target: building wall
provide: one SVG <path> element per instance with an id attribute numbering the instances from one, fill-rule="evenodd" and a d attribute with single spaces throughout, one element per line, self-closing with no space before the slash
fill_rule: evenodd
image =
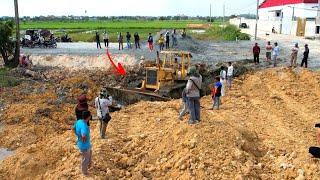
<path id="1" fill-rule="evenodd" d="M 271 34 L 272 32 L 272 27 L 275 27 L 276 32 L 280 33 L 279 32 L 280 26 L 281 26 L 281 22 L 280 21 L 260 20 L 258 22 L 258 33 L 261 34 L 267 34 L 265 33 Z M 254 34 L 255 24 L 256 21 L 253 19 L 249 19 L 241 18 L 241 22 L 239 18 L 233 18 L 235 19 L 230 19 L 230 24 L 234 25 L 239 26 L 240 22 L 248 24 L 250 28 L 249 31 L 253 34 Z M 283 24 L 283 32 L 286 32 L 286 34 L 296 36 L 297 28 L 297 21 L 288 20 L 287 24 L 289 24 L 290 25 Z M 305 37 L 314 37 L 315 35 L 315 29 L 316 25 L 314 20 L 310 21 L 306 21 L 305 33 Z"/>
<path id="2" fill-rule="evenodd" d="M 315 36 L 316 25 L 315 21 L 307 21 L 306 24 L 305 33 L 305 37 L 310 37 Z"/>
<path id="3" fill-rule="evenodd" d="M 291 5 L 279 6 L 274 7 L 266 8 L 259 9 L 259 19 L 262 20 L 280 21 L 281 19 L 281 14 L 278 16 L 277 17 L 275 12 L 279 11 L 283 12 L 283 20 L 292 20 L 292 17 L 309 18 L 315 18 L 317 15 L 317 8 L 314 7 L 318 5 L 319 4 L 306 4 L 300 3 L 302 4 L 295 4 Z"/>
<path id="4" fill-rule="evenodd" d="M 259 17 L 258 28 L 261 33 L 271 33 L 273 26 L 278 34 L 279 33 L 290 35 L 296 35 L 297 31 L 297 18 L 315 18 L 317 15 L 317 8 L 312 8 L 319 4 L 295 4 L 293 5 L 289 5 L 281 6 L 266 8 L 259 9 Z M 315 36 L 315 21 L 313 20 L 306 21 L 305 36 Z M 242 19 L 241 21 L 247 23 L 250 27 L 254 28 L 255 24 L 255 20 Z M 231 20 L 230 23 L 237 25 L 241 24 L 240 23 L 238 18 L 237 20 Z M 283 13 L 283 17 L 281 22 L 281 12 Z M 278 12 L 278 14 L 275 13 Z"/>

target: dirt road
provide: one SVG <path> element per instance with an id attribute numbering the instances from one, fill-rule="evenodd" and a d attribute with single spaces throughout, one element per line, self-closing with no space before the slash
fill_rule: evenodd
<path id="1" fill-rule="evenodd" d="M 266 41 L 271 41 L 272 43 L 277 42 L 278 42 L 281 50 L 281 55 L 280 57 L 287 61 L 287 65 L 289 64 L 288 60 L 289 61 L 291 50 L 296 42 L 297 43 L 299 44 L 300 48 L 298 56 L 298 62 L 301 63 L 301 61 L 304 49 L 304 45 L 307 44 L 309 45 L 310 53 L 309 61 L 310 67 L 315 68 L 319 68 L 320 66 L 320 40 L 312 40 L 306 39 L 303 37 L 299 37 L 290 35 L 278 34 L 273 34 L 270 32 L 260 31 L 259 29 L 258 34 L 258 39 L 259 44 L 263 47 L 265 47 Z M 253 37 L 254 35 L 254 27 L 250 27 L 250 29 L 242 29 L 242 32 L 249 34 Z"/>
<path id="2" fill-rule="evenodd" d="M 204 97 L 201 101 L 201 122 L 193 126 L 187 125 L 187 116 L 180 122 L 177 117 L 180 104 L 180 99 L 168 102 L 141 102 L 112 114 L 113 118 L 107 130 L 108 140 L 99 139 L 97 122 L 91 122 L 93 150 L 93 164 L 90 169 L 92 179 L 207 179 L 294 179 L 298 177 L 302 179 L 318 179 L 320 175 L 320 161 L 311 158 L 308 154 L 308 147 L 316 145 L 314 124 L 320 120 L 319 106 L 320 102 L 320 74 L 304 70 L 292 71 L 288 69 L 278 68 L 249 74 L 236 79 L 234 89 L 227 91 L 227 96 L 222 99 L 222 106 L 220 110 L 207 110 L 211 105 L 211 97 Z M 68 74 L 67 78 L 61 79 L 57 75 L 58 84 L 34 83 L 25 83 L 6 92 L 0 97 L 7 104 L 0 121 L 6 124 L 5 129 L 1 134 L 0 146 L 16 149 L 15 154 L 4 160 L 0 165 L 0 179 L 21 179 L 25 178 L 42 179 L 82 179 L 79 169 L 79 154 L 75 145 L 76 139 L 70 128 L 73 123 L 73 111 L 75 95 L 86 89 L 91 103 L 99 87 L 96 82 L 96 77 L 84 74 L 76 75 Z M 18 102 L 15 97 L 20 97 Z"/>

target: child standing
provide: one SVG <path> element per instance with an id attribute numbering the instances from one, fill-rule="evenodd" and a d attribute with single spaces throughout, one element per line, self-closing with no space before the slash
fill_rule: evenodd
<path id="1" fill-rule="evenodd" d="M 220 104 L 220 100 L 221 94 L 222 85 L 220 81 L 220 77 L 216 77 L 215 80 L 214 88 L 213 89 L 211 94 L 213 101 L 213 105 L 212 109 L 217 108 L 215 109 L 219 109 Z"/>

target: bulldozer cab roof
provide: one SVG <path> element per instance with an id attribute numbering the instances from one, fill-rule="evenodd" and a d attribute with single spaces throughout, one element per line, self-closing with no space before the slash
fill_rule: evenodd
<path id="1" fill-rule="evenodd" d="M 188 56 L 192 57 L 191 53 L 187 51 L 161 51 L 160 54 L 163 55 L 167 55 L 182 56 Z"/>

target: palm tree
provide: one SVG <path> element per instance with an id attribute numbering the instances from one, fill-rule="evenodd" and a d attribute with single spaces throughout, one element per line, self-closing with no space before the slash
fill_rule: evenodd
<path id="1" fill-rule="evenodd" d="M 14 63 L 12 64 L 18 65 L 20 56 L 20 34 L 19 17 L 18 4 L 18 0 L 14 0 L 15 15 L 16 31 L 16 39 L 15 54 L 13 62 L 14 60 Z"/>

